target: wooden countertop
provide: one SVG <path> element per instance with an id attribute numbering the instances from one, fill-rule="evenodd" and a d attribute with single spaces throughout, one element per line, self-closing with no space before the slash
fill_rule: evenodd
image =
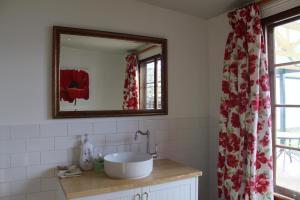
<path id="1" fill-rule="evenodd" d="M 133 180 L 131 179 L 114 179 L 110 178 L 103 173 L 88 172 L 84 172 L 82 176 L 62 179 L 59 180 L 61 186 L 67 199 L 77 198 L 86 196 L 97 195 L 105 193 L 109 193 L 124 190 L 151 185 L 159 184 L 183 179 L 191 178 L 197 176 L 202 176 L 202 172 L 186 166 L 177 162 L 166 159 L 160 160 L 155 160 L 153 170 L 150 176 L 140 179 Z"/>

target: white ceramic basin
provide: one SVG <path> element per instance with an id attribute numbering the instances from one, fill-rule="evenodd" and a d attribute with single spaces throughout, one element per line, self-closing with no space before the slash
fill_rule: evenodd
<path id="1" fill-rule="evenodd" d="M 109 154 L 104 157 L 104 170 L 107 175 L 113 178 L 130 179 L 136 179 L 146 177 L 150 175 L 152 171 L 153 167 L 153 159 L 151 155 L 143 153 L 142 153 L 123 152 L 125 153 L 117 153 Z"/>

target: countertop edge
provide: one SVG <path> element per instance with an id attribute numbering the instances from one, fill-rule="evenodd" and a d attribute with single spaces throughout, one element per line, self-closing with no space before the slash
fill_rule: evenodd
<path id="1" fill-rule="evenodd" d="M 136 183 L 132 184 L 128 184 L 120 186 L 112 187 L 105 189 L 101 189 L 101 191 L 98 190 L 100 189 L 93 189 L 82 192 L 76 192 L 71 194 L 67 194 L 65 193 L 67 192 L 63 191 L 67 200 L 69 200 L 87 196 L 92 196 L 99 195 L 116 192 L 132 189 L 140 187 L 143 187 L 148 186 L 161 184 L 169 182 L 175 181 L 197 177 L 202 176 L 202 171 L 199 171 L 188 174 L 175 176 L 170 177 L 162 178 L 161 178 L 158 180 L 154 180 L 156 181 L 151 180 L 144 182 L 138 184 L 138 187 Z"/>

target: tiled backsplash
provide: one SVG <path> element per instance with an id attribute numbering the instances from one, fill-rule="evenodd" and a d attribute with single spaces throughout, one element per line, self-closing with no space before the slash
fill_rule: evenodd
<path id="1" fill-rule="evenodd" d="M 55 166 L 62 164 L 76 163 L 79 158 L 79 148 L 82 135 L 86 133 L 90 135 L 90 138 L 95 147 L 95 151 L 105 154 L 114 152 L 135 151 L 140 151 L 145 152 L 146 148 L 146 138 L 142 136 L 136 141 L 134 139 L 134 134 L 137 129 L 144 130 L 149 129 L 151 133 L 151 144 L 158 144 L 159 154 L 161 158 L 170 158 L 200 169 L 205 172 L 207 169 L 208 143 L 207 118 L 180 118 L 170 119 L 164 118 L 162 119 L 122 119 L 100 120 L 91 121 L 87 120 L 81 121 L 76 120 L 68 122 L 53 122 L 38 124 L 14 125 L 0 126 L 0 200 L 50 200 L 61 199 L 61 194 L 54 170 Z M 200 180 L 200 193 L 201 191 L 201 182 L 205 183 L 205 177 Z"/>

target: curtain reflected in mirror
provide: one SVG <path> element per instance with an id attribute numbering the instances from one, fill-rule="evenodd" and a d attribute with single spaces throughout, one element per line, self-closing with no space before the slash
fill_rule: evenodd
<path id="1" fill-rule="evenodd" d="M 138 104 L 139 98 L 138 79 L 138 70 L 137 72 L 138 66 L 137 68 L 138 61 L 138 57 L 136 53 L 129 55 L 126 58 L 126 68 L 125 75 L 124 88 L 123 95 L 124 93 L 123 100 L 123 110 L 137 110 L 139 107 L 139 102 Z"/>

